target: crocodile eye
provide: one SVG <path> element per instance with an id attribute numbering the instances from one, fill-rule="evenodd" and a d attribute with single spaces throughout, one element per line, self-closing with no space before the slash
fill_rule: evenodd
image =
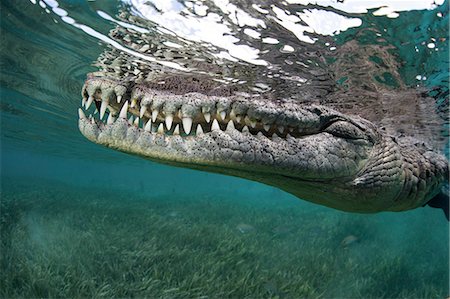
<path id="1" fill-rule="evenodd" d="M 347 139 L 367 139 L 367 137 L 363 130 L 362 130 L 353 124 L 349 122 L 345 121 L 340 121 L 340 120 L 332 123 L 327 127 L 323 130 L 335 136 Z"/>

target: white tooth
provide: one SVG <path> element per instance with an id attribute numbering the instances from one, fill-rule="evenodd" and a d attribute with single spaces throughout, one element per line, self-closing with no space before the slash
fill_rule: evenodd
<path id="1" fill-rule="evenodd" d="M 289 134 L 288 135 L 287 133 L 286 138 L 290 138 L 295 139 L 294 137 Z"/>
<path id="2" fill-rule="evenodd" d="M 241 116 L 236 116 L 236 118 L 235 118 L 237 123 L 240 123 L 241 121 Z"/>
<path id="3" fill-rule="evenodd" d="M 173 116 L 171 114 L 167 114 L 169 115 L 166 115 L 165 120 L 167 130 L 170 130 L 172 125 L 173 120 Z"/>
<path id="4" fill-rule="evenodd" d="M 136 117 L 133 123 L 136 127 L 139 127 L 139 117 Z"/>
<path id="5" fill-rule="evenodd" d="M 179 125 L 178 123 L 175 127 L 174 132 L 173 130 L 173 135 L 179 135 L 180 133 L 179 129 Z"/>
<path id="6" fill-rule="evenodd" d="M 89 108 L 92 103 L 94 99 L 93 96 L 89 96 L 87 101 L 86 104 L 86 110 L 89 109 Z"/>
<path id="7" fill-rule="evenodd" d="M 216 130 L 220 130 L 220 127 L 217 120 L 215 118 L 212 123 L 211 131 L 212 129 L 212 131 Z"/>
<path id="8" fill-rule="evenodd" d="M 151 120 L 148 120 L 148 121 L 145 126 L 144 129 L 146 131 L 150 132 L 151 130 Z"/>
<path id="9" fill-rule="evenodd" d="M 145 106 L 141 106 L 140 111 L 140 117 L 142 118 L 147 110 L 147 107 Z"/>
<path id="10" fill-rule="evenodd" d="M 95 109 L 93 114 L 95 115 L 99 113 L 98 112 L 97 108 Z"/>
<path id="11" fill-rule="evenodd" d="M 196 131 L 196 135 L 200 135 L 203 134 L 203 130 L 200 124 L 198 124 L 197 127 Z"/>
<path id="12" fill-rule="evenodd" d="M 83 97 L 82 100 L 82 107 L 84 107 L 86 103 L 86 98 Z"/>
<path id="13" fill-rule="evenodd" d="M 157 132 L 160 134 L 164 134 L 164 132 L 163 123 L 160 123 L 158 127 Z"/>
<path id="14" fill-rule="evenodd" d="M 231 109 L 230 114 L 230 118 L 236 118 L 236 115 L 234 109 Z"/>
<path id="15" fill-rule="evenodd" d="M 119 117 L 127 119 L 125 118 L 127 118 L 128 106 L 128 101 L 126 101 L 123 106 L 120 112 Z"/>
<path id="16" fill-rule="evenodd" d="M 264 124 L 264 130 L 268 132 L 270 129 L 270 125 L 268 124 Z"/>
<path id="17" fill-rule="evenodd" d="M 132 114 L 128 120 L 128 122 L 131 126 L 133 123 L 134 117 L 133 116 Z"/>
<path id="18" fill-rule="evenodd" d="M 257 137 L 260 138 L 264 136 L 262 132 L 260 130 L 257 134 Z"/>
<path id="19" fill-rule="evenodd" d="M 190 134 L 192 126 L 192 118 L 188 117 L 184 117 L 182 120 L 184 132 L 187 134 Z"/>
<path id="20" fill-rule="evenodd" d="M 106 111 L 107 105 L 108 107 L 108 102 L 106 101 L 102 101 L 100 109 L 100 120 L 102 119 Z"/>
<path id="21" fill-rule="evenodd" d="M 222 120 L 225 120 L 226 114 L 226 112 L 224 111 L 222 111 L 219 113 Z"/>
<path id="22" fill-rule="evenodd" d="M 135 97 L 134 99 L 132 99 L 130 107 L 132 108 L 136 106 L 137 100 Z"/>
<path id="23" fill-rule="evenodd" d="M 284 129 L 284 127 L 282 126 L 278 126 L 278 129 L 280 133 L 283 133 Z"/>
<path id="24" fill-rule="evenodd" d="M 252 128 L 255 128 L 256 125 L 256 121 L 250 121 L 250 124 Z"/>
<path id="25" fill-rule="evenodd" d="M 234 130 L 235 128 L 232 120 L 230 120 L 227 125 L 226 130 L 229 131 Z"/>
<path id="26" fill-rule="evenodd" d="M 120 103 L 122 99 L 122 96 L 120 95 L 118 95 L 116 99 L 118 104 L 119 103 Z"/>
<path id="27" fill-rule="evenodd" d="M 209 123 L 211 119 L 211 117 L 210 113 L 205 113 L 203 114 L 205 119 L 207 123 Z"/>
<path id="28" fill-rule="evenodd" d="M 155 122 L 157 117 L 159 113 L 160 112 L 156 109 L 152 111 L 152 122 Z"/>
<path id="29" fill-rule="evenodd" d="M 78 110 L 79 118 L 82 119 L 86 119 L 86 117 L 84 113 L 80 107 Z"/>
<path id="30" fill-rule="evenodd" d="M 115 120 L 111 113 L 110 113 L 107 119 L 107 124 L 109 125 L 113 123 L 114 123 Z"/>
<path id="31" fill-rule="evenodd" d="M 249 132 L 249 128 L 246 126 L 244 126 L 242 130 L 242 133 L 246 133 L 247 132 L 248 133 Z"/>
<path id="32" fill-rule="evenodd" d="M 94 124 L 95 124 L 95 122 L 94 118 L 91 118 L 91 123 Z"/>

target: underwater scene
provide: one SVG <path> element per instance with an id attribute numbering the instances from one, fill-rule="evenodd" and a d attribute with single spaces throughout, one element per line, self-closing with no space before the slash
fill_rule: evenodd
<path id="1" fill-rule="evenodd" d="M 448 208 L 449 2 L 441 0 L 381 1 L 336 0 L 148 0 L 97 1 L 9 0 L 0 1 L 0 131 L 1 135 L 0 244 L 0 298 L 12 298 L 449 298 L 449 235 Z M 396 162 L 390 155 L 398 148 L 396 159 L 424 172 L 413 176 L 420 182 L 400 194 L 386 177 L 408 178 L 410 168 L 401 168 L 398 174 L 379 165 Z M 360 175 L 373 168 L 379 171 L 369 177 Z"/>

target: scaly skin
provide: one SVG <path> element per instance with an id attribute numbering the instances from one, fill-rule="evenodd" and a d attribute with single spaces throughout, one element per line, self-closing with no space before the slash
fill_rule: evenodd
<path id="1" fill-rule="evenodd" d="M 357 116 L 346 115 L 321 105 L 304 105 L 288 100 L 268 101 L 264 99 L 243 94 L 224 97 L 195 92 L 177 94 L 151 87 L 147 84 L 131 84 L 104 77 L 89 77 L 82 91 L 83 99 L 89 103 L 89 97 L 99 105 L 102 101 L 107 103 L 109 112 L 116 115 L 122 109 L 121 115 L 114 122 L 111 118 L 108 125 L 96 119 L 87 119 L 80 109 L 79 129 L 84 136 L 96 143 L 158 162 L 241 177 L 278 187 L 303 199 L 337 209 L 356 212 L 401 211 L 421 206 L 437 194 L 448 177 L 447 160 L 442 156 L 417 144 L 402 145 L 368 121 Z M 138 116 L 142 114 L 140 122 L 132 125 L 127 120 L 129 113 Z"/>
<path id="2" fill-rule="evenodd" d="M 96 105 L 102 119 L 88 117 L 80 108 L 79 128 L 82 134 L 95 143 L 161 163 L 236 176 L 260 182 L 280 188 L 300 198 L 337 209 L 356 212 L 401 211 L 422 206 L 439 193 L 441 188 L 449 179 L 448 163 L 444 156 L 413 138 L 405 139 L 398 134 L 410 128 L 413 136 L 427 135 L 436 136 L 423 129 L 428 122 L 421 120 L 430 113 L 417 110 L 425 106 L 403 84 L 395 92 L 379 85 L 373 78 L 387 72 L 402 82 L 397 70 L 397 59 L 381 46 L 361 47 L 352 40 L 331 53 L 337 59 L 333 65 L 327 65 L 318 45 L 297 45 L 297 56 L 289 58 L 302 60 L 310 65 L 293 64 L 294 76 L 286 76 L 292 70 L 283 71 L 284 65 L 277 64 L 278 50 L 260 56 L 271 63 L 273 72 L 280 72 L 267 80 L 267 68 L 215 59 L 214 47 L 205 48 L 177 37 L 172 41 L 184 46 L 180 49 L 167 48 L 163 43 L 172 37 L 118 26 L 110 32 L 110 37 L 134 53 L 126 53 L 113 48 L 102 54 L 97 61 L 100 71 L 89 75 L 82 91 L 83 105 L 88 108 Z M 126 22 L 145 28 L 154 28 L 155 24 L 124 12 L 119 17 Z M 346 88 L 336 87 L 334 76 L 347 78 Z M 373 56 L 382 57 L 384 64 L 373 64 L 368 58 Z M 226 77 L 237 78 L 246 84 L 225 82 Z M 267 92 L 263 89 L 272 84 L 276 85 L 276 91 Z M 385 105 L 397 105 L 395 109 L 384 109 Z M 412 126 L 405 125 L 404 120 L 411 120 Z M 360 117 L 355 114 L 367 116 L 371 121 Z"/>

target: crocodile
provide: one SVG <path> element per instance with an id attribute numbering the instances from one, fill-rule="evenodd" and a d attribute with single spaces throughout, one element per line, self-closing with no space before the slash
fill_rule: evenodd
<path id="1" fill-rule="evenodd" d="M 373 80 L 373 72 L 386 72 L 367 58 L 375 53 L 383 59 L 383 65 L 401 81 L 397 71 L 396 57 L 381 46 L 362 46 L 353 41 L 347 42 L 333 53 L 335 60 L 331 65 L 324 58 L 324 50 L 316 48 L 312 59 L 321 67 L 296 69 L 308 84 L 291 83 L 294 76 L 272 76 L 269 80 L 264 66 L 256 67 L 248 63 L 237 63 L 221 60 L 199 45 L 191 45 L 189 49 L 175 52 L 157 41 L 158 36 L 151 31 L 145 32 L 137 28 L 155 28 L 155 24 L 139 16 L 123 12 L 119 17 L 136 27 L 118 26 L 110 32 L 110 37 L 125 47 L 107 49 L 96 61 L 99 71 L 88 74 L 82 90 L 82 106 L 79 110 L 79 129 L 86 138 L 95 143 L 160 163 L 244 178 L 276 187 L 308 201 L 343 211 L 365 213 L 388 211 L 404 211 L 427 205 L 443 208 L 448 218 L 448 196 L 443 190 L 449 178 L 448 160 L 439 152 L 438 144 L 423 137 L 436 136 L 436 125 L 429 129 L 424 125 L 433 121 L 424 121 L 417 127 L 417 120 L 434 113 L 423 92 L 411 89 L 402 85 L 394 90 L 386 88 Z M 336 78 L 346 77 L 346 88 L 337 85 Z M 98 110 L 98 116 L 85 116 L 91 108 Z M 383 106 L 392 104 L 402 110 L 387 110 Z M 264 91 L 275 82 L 278 91 Z M 268 84 L 256 83 L 264 75 Z M 267 55 L 263 58 L 275 65 L 273 58 Z M 242 80 L 223 80 L 234 75 Z M 163 60 L 170 56 L 180 59 Z M 397 122 L 402 117 L 406 122 Z"/>

